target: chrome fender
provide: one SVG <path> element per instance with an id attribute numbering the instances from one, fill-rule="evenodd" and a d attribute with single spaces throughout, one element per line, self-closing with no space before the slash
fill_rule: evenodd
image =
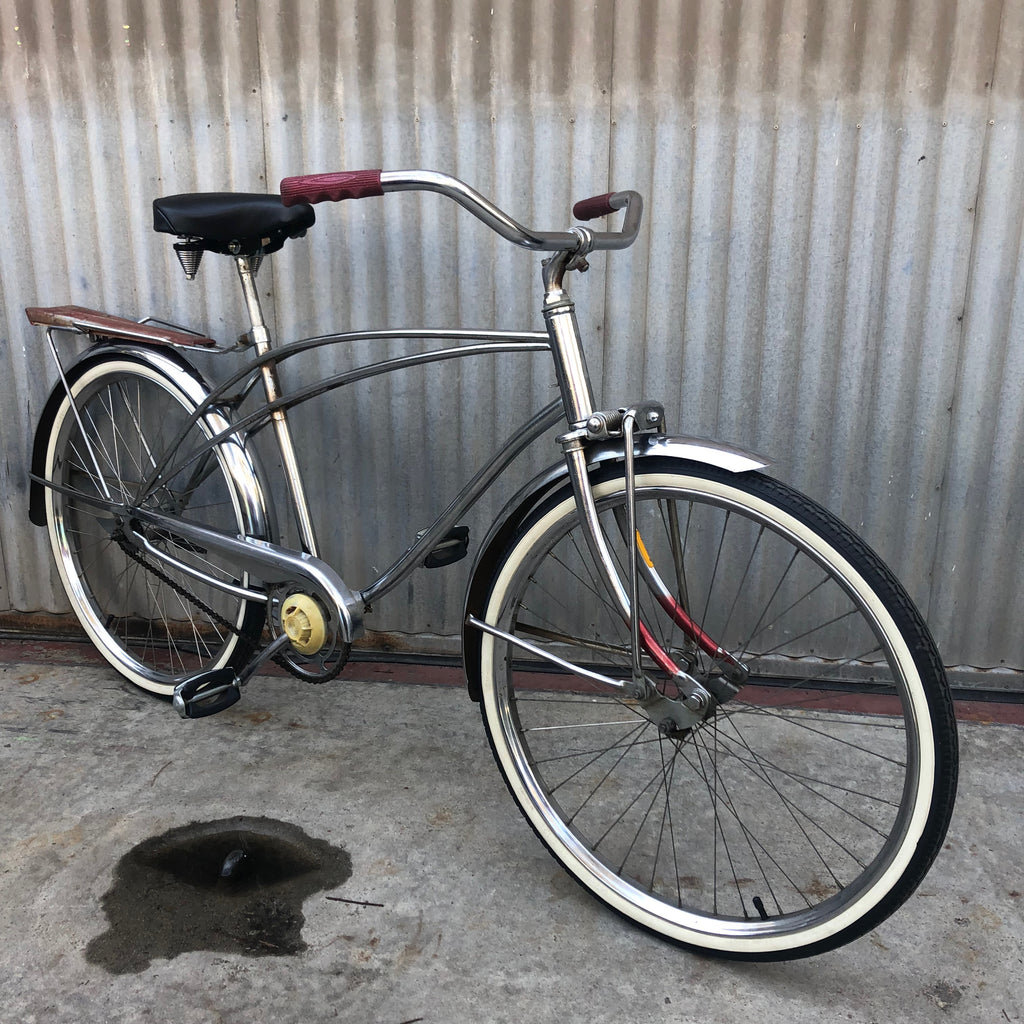
<path id="1" fill-rule="evenodd" d="M 501 557 L 509 543 L 529 516 L 541 505 L 571 486 L 567 465 L 563 462 L 548 467 L 517 492 L 501 511 L 478 550 L 469 579 L 462 630 L 464 667 L 470 698 L 476 702 L 481 700 L 481 682 L 478 670 L 482 632 L 466 623 L 470 615 L 481 616 Z M 740 473 L 764 470 L 772 465 L 769 459 L 739 447 L 699 438 L 644 434 L 637 438 L 635 452 L 639 472 L 640 461 L 658 460 L 685 461 L 712 466 L 730 473 Z M 593 484 L 617 473 L 624 456 L 621 442 L 609 441 L 592 447 L 588 453 L 588 470 Z"/>
<path id="2" fill-rule="evenodd" d="M 95 365 L 119 357 L 146 364 L 163 375 L 198 406 L 211 394 L 205 380 L 189 361 L 173 349 L 119 341 L 116 346 L 93 345 L 63 369 L 64 376 L 71 387 Z M 253 447 L 243 438 L 232 437 L 224 442 L 225 467 L 235 484 L 241 505 L 240 510 L 247 535 L 271 541 L 277 534 L 273 505 L 266 500 L 267 491 L 266 478 Z M 66 397 L 64 385 L 58 380 L 47 400 L 37 425 L 33 443 L 29 503 L 29 517 L 32 524 L 46 526 L 45 487 L 40 481 L 44 473 L 49 439 L 58 412 Z M 230 427 L 230 411 L 214 405 L 203 416 L 211 435 Z"/>
<path id="3" fill-rule="evenodd" d="M 664 455 L 714 466 L 735 473 L 767 469 L 773 464 L 768 458 L 735 446 L 706 439 L 654 435 L 640 439 L 647 445 L 637 453 L 637 457 Z"/>

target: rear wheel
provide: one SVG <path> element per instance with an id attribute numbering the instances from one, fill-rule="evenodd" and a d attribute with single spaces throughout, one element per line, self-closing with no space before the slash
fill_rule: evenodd
<path id="1" fill-rule="evenodd" d="M 581 676 L 563 673 L 528 651 L 485 633 L 480 646 L 483 716 L 498 764 L 523 813 L 557 859 L 591 892 L 636 923 L 678 942 L 740 959 L 784 959 L 817 953 L 851 940 L 887 917 L 916 887 L 941 846 L 952 810 L 957 772 L 957 741 L 947 683 L 928 630 L 901 587 L 873 553 L 829 513 L 795 491 L 759 474 L 736 475 L 680 461 L 637 466 L 637 522 L 645 556 L 706 638 L 703 646 L 673 620 L 641 581 L 641 620 L 677 664 L 712 689 L 739 661 L 748 675 L 738 694 L 690 729 L 671 728 L 662 716 Z M 481 619 L 565 660 L 619 679 L 630 679 L 630 635 L 594 569 L 571 493 L 562 492 L 531 513 L 495 563 Z M 595 486 L 595 495 L 606 535 L 625 574 L 624 483 L 621 474 Z M 670 700 L 682 696 L 672 682 L 645 654 L 644 672 Z M 728 659 L 707 654 L 707 637 L 722 646 Z"/>
<path id="2" fill-rule="evenodd" d="M 201 670 L 240 665 L 261 635 L 266 606 L 228 593 L 174 565 L 170 559 L 219 580 L 245 585 L 245 579 L 220 557 L 182 539 L 149 531 L 154 554 L 126 541 L 123 516 L 88 501 L 94 497 L 128 508 L 141 506 L 236 534 L 265 535 L 262 493 L 247 452 L 234 440 L 208 448 L 206 441 L 229 424 L 222 414 L 212 410 L 190 422 L 206 393 L 200 381 L 174 360 L 153 353 L 143 357 L 119 353 L 105 360 L 85 364 L 68 381 L 75 405 L 65 396 L 56 413 L 46 453 L 45 478 L 64 489 L 46 488 L 46 519 L 53 552 L 66 593 L 79 620 L 103 656 L 130 681 L 150 691 L 169 695 L 178 682 Z M 142 489 L 159 459 L 176 444 L 170 471 L 155 485 Z"/>

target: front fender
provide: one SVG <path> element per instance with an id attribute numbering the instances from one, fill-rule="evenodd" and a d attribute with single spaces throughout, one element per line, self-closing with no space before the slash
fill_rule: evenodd
<path id="1" fill-rule="evenodd" d="M 479 549 L 470 575 L 463 622 L 463 659 L 469 694 L 474 702 L 481 700 L 481 681 L 479 675 L 479 656 L 482 633 L 464 624 L 470 615 L 481 616 L 496 572 L 509 544 L 536 509 L 556 497 L 560 502 L 564 492 L 571 489 L 568 466 L 564 462 L 553 465 L 536 476 L 508 502 L 493 524 Z M 771 460 L 737 447 L 702 439 L 651 434 L 638 437 L 635 455 L 636 460 L 662 459 L 687 461 L 713 466 L 734 474 L 770 468 Z M 588 474 L 593 485 L 620 473 L 623 454 L 621 442 L 610 441 L 593 447 L 588 453 Z"/>

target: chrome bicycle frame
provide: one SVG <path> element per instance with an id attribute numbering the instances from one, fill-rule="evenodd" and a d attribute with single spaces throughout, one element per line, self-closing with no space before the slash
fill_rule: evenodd
<path id="1" fill-rule="evenodd" d="M 464 514 L 527 447 L 562 421 L 571 429 L 559 438 L 593 555 L 604 572 L 609 590 L 624 617 L 629 619 L 630 594 L 621 581 L 601 529 L 586 472 L 588 449 L 593 438 L 587 423 L 604 422 L 611 414 L 595 413 L 595 402 L 573 303 L 563 286 L 564 274 L 583 263 L 580 251 L 560 251 L 543 263 L 544 301 L 542 311 L 547 332 L 400 330 L 346 333 L 306 339 L 276 347 L 264 319 L 255 282 L 256 260 L 237 256 L 236 265 L 250 320 L 249 335 L 257 356 L 219 385 L 191 417 L 181 434 L 213 407 L 240 404 L 260 382 L 267 401 L 239 418 L 182 461 L 176 458 L 174 443 L 153 468 L 142 490 L 179 471 L 224 440 L 252 434 L 268 424 L 272 426 L 304 555 L 319 557 L 315 529 L 287 417 L 287 410 L 351 383 L 404 368 L 479 354 L 549 351 L 552 356 L 561 396 L 513 431 L 504 444 L 394 563 L 346 605 L 350 616 L 358 600 L 366 607 L 404 581 Z M 395 357 L 327 377 L 287 395 L 282 391 L 277 372 L 278 364 L 313 349 L 358 341 L 397 338 L 459 341 L 463 344 L 430 352 Z M 284 573 L 290 570 L 282 556 L 285 549 L 262 546 L 271 572 Z M 360 615 L 349 620 L 353 637 L 362 633 Z M 157 523 L 163 517 L 151 513 L 152 526 L 173 529 L 173 522 Z M 220 586 L 216 579 L 206 579 L 209 586 Z"/>
<path id="2" fill-rule="evenodd" d="M 179 435 L 158 459 L 140 489 L 143 494 L 198 460 L 222 442 L 250 436 L 269 424 L 273 426 L 304 555 L 316 559 L 313 520 L 286 416 L 289 409 L 353 383 L 397 370 L 476 355 L 516 352 L 533 353 L 549 350 L 548 336 L 539 332 L 396 330 L 345 333 L 305 339 L 275 347 L 261 314 L 250 259 L 238 258 L 238 270 L 252 320 L 255 358 L 218 385 L 188 420 Z M 365 608 L 405 580 L 467 511 L 526 448 L 565 419 L 561 398 L 548 404 L 515 429 L 493 455 L 397 560 L 355 596 Z M 428 352 L 394 357 L 326 377 L 287 395 L 282 391 L 276 370 L 280 363 L 316 349 L 358 341 L 395 339 L 456 341 L 463 343 Z M 262 382 L 267 402 L 241 416 L 182 458 L 177 450 L 192 424 L 217 407 L 237 406 Z M 268 573 L 296 573 L 310 563 L 308 557 L 288 565 L 279 546 L 260 545 L 257 550 L 246 549 L 247 559 L 266 557 Z M 149 512 L 146 521 L 152 527 L 175 531 L 173 519 Z M 347 618 L 354 637 L 361 634 L 361 616 L 352 617 L 354 601 L 347 601 Z M 203 577 L 205 584 L 221 588 L 221 580 Z M 207 532 L 202 542 L 216 547 L 215 539 Z M 188 535 L 188 524 L 178 524 L 177 533 Z"/>

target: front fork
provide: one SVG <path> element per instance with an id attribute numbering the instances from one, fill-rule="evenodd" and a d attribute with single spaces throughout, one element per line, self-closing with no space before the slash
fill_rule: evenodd
<path id="1" fill-rule="evenodd" d="M 634 444 L 637 433 L 665 430 L 664 407 L 651 401 L 612 411 L 596 411 L 572 301 L 562 288 L 562 277 L 567 269 L 587 269 L 582 254 L 560 253 L 544 265 L 545 303 L 543 310 L 567 418 L 573 429 L 558 439 L 565 457 L 588 548 L 615 606 L 631 631 L 631 696 L 638 700 L 649 716 L 667 732 L 685 729 L 704 719 L 716 706 L 736 693 L 746 674 L 741 666 L 694 622 L 664 584 L 644 550 L 637 526 Z M 625 523 L 619 524 L 627 549 L 625 584 L 609 547 L 598 513 L 587 470 L 589 444 L 618 437 L 622 438 L 626 495 Z M 679 666 L 655 638 L 639 616 L 641 581 L 691 641 L 722 664 L 723 673 L 710 690 Z M 680 701 L 665 697 L 643 669 L 644 651 L 684 695 Z"/>
<path id="2" fill-rule="evenodd" d="M 580 428 L 561 438 L 586 543 L 608 593 L 630 631 L 631 675 L 628 693 L 667 734 L 686 729 L 705 719 L 717 705 L 733 696 L 739 688 L 724 677 L 715 679 L 713 691 L 681 667 L 657 640 L 639 613 L 641 587 L 654 595 L 690 640 L 702 648 L 696 626 L 665 586 L 645 550 L 637 526 L 634 448 L 637 422 L 644 417 L 650 430 L 662 425 L 662 409 L 650 402 L 637 407 L 621 410 L 614 414 L 596 414 L 610 419 L 621 416 L 626 498 L 624 520 L 618 524 L 626 549 L 625 563 L 621 571 L 612 553 L 599 515 L 587 471 L 587 427 Z M 664 696 L 643 666 L 645 653 L 683 695 L 678 701 Z M 719 657 L 732 658 L 715 644 Z"/>

